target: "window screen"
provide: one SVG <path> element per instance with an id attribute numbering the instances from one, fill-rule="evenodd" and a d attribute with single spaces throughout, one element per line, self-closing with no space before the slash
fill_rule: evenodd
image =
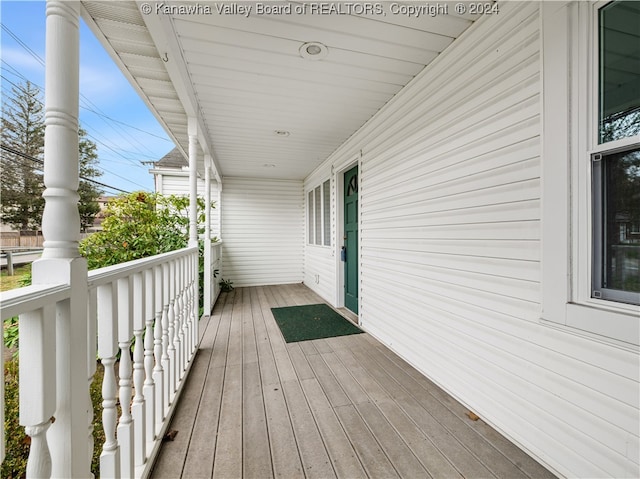
<path id="1" fill-rule="evenodd" d="M 594 166 L 594 280 L 593 297 L 607 299 L 636 304 L 640 302 L 640 148 L 615 153 L 594 155 Z"/>

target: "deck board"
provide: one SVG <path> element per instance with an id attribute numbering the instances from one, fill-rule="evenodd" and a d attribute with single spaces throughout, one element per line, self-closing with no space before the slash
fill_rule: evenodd
<path id="1" fill-rule="evenodd" d="M 201 344 L 170 427 L 178 431 L 175 440 L 164 442 L 151 477 L 218 478 L 390 478 L 440 477 L 551 478 L 551 473 L 481 420 L 470 421 L 463 406 L 372 337 L 363 334 L 286 344 L 269 308 L 324 302 L 303 284 L 235 289 L 220 296 L 210 319 L 203 326 Z"/>

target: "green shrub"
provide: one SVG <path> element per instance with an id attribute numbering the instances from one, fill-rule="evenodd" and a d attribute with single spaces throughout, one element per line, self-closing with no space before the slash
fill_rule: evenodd
<path id="1" fill-rule="evenodd" d="M 92 458 L 91 471 L 95 478 L 101 477 L 99 473 L 100 457 L 105 439 L 104 431 L 102 425 L 102 386 L 104 375 L 104 369 L 102 365 L 98 363 L 96 372 L 90 387 L 90 394 L 94 412 L 93 423 L 93 432 L 94 446 Z"/>
<path id="2" fill-rule="evenodd" d="M 89 269 L 95 269 L 168 252 L 186 247 L 189 240 L 189 197 L 168 196 L 144 192 L 135 192 L 127 195 L 121 195 L 108 202 L 105 213 L 105 219 L 102 224 L 103 230 L 89 236 L 80 243 L 80 252 L 87 260 Z M 199 233 L 204 232 L 205 206 L 204 200 L 198 198 L 198 215 Z"/>
<path id="3" fill-rule="evenodd" d="M 30 442 L 28 436 L 26 436 L 24 428 L 19 423 L 19 374 L 18 359 L 9 360 L 5 365 L 4 373 L 5 389 L 5 414 L 4 429 L 6 441 L 6 456 L 0 471 L 0 476 L 7 479 L 14 478 L 23 478 L 25 474 Z"/>

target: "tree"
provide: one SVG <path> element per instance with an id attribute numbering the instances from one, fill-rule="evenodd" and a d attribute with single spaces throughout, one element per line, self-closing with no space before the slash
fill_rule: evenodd
<path id="1" fill-rule="evenodd" d="M 44 203 L 43 193 L 44 189 L 42 172 L 45 128 L 44 113 L 40 90 L 28 81 L 23 85 L 13 87 L 12 94 L 4 104 L 3 111 L 1 136 L 3 151 L 1 177 L 2 220 L 20 230 L 40 230 Z M 103 174 L 98 168 L 98 156 L 96 144 L 87 138 L 87 132 L 80 127 L 79 132 L 79 171 L 81 178 L 78 189 L 81 226 L 83 230 L 93 223 L 93 219 L 100 209 L 97 199 L 102 192 L 91 180 Z"/>
<path id="2" fill-rule="evenodd" d="M 44 145 L 44 112 L 39 89 L 29 82 L 23 86 L 13 87 L 12 94 L 4 104 L 2 111 L 2 126 L 0 135 L 3 147 L 3 156 L 1 174 L 2 216 L 3 221 L 20 230 L 36 230 L 40 227 L 44 203 L 42 192 L 44 188 L 41 168 L 37 160 L 42 161 Z"/>
<path id="3" fill-rule="evenodd" d="M 139 191 L 116 197 L 107 204 L 102 231 L 92 234 L 80 243 L 80 253 L 87 258 L 89 269 L 99 268 L 141 258 L 155 255 L 186 247 L 189 239 L 189 197 L 167 196 Z M 204 199 L 198 198 L 198 221 L 200 233 L 204 228 Z"/>
<path id="4" fill-rule="evenodd" d="M 101 210 L 97 200 L 102 192 L 95 184 L 83 178 L 90 179 L 100 177 L 103 173 L 97 168 L 98 160 L 97 148 L 94 142 L 87 138 L 87 132 L 81 128 L 79 130 L 79 173 L 81 178 L 79 182 L 78 192 L 79 196 L 79 211 L 82 231 L 93 224 L 96 214 Z"/>
<path id="5" fill-rule="evenodd" d="M 95 269 L 168 252 L 187 247 L 189 242 L 189 197 L 169 196 L 141 191 L 119 196 L 108 202 L 102 231 L 92 234 L 80 242 L 80 252 L 87 260 L 89 269 Z M 198 243 L 199 249 L 199 303 L 202 310 L 204 278 L 204 243 L 201 239 Z M 197 211 L 198 234 L 203 234 L 205 227 L 205 202 L 203 198 L 197 198 Z"/>

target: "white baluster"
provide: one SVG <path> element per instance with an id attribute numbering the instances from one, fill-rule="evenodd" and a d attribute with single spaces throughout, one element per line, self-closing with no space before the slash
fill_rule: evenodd
<path id="1" fill-rule="evenodd" d="M 134 462 L 136 466 L 144 465 L 146 457 L 146 404 L 143 392 L 145 379 L 145 367 L 144 363 L 145 355 L 144 335 L 145 321 L 144 323 L 146 302 L 144 285 L 145 281 L 145 277 L 144 273 L 138 273 L 133 276 L 133 325 L 135 341 L 134 353 L 133 377 L 135 394 L 131 408 L 134 426 Z"/>
<path id="2" fill-rule="evenodd" d="M 51 419 L 41 424 L 25 427 L 25 432 L 31 439 L 29 455 L 26 470 L 26 476 L 28 479 L 43 478 L 50 478 L 52 466 L 50 452 L 48 447 L 46 435 L 47 431 L 51 425 Z"/>
<path id="3" fill-rule="evenodd" d="M 169 405 L 172 401 L 176 390 L 176 362 L 177 330 L 176 325 L 178 318 L 175 313 L 175 261 L 171 261 L 167 266 L 169 286 L 168 311 L 168 345 L 167 352 L 169 364 Z"/>
<path id="4" fill-rule="evenodd" d="M 117 410 L 116 391 L 117 393 L 115 370 L 115 356 L 101 358 L 104 369 L 104 375 L 102 389 L 103 403 L 102 401 L 103 410 L 102 417 L 105 440 L 100 458 L 100 467 L 101 475 L 105 477 L 120 477 L 120 451 L 116 436 Z"/>
<path id="5" fill-rule="evenodd" d="M 184 369 L 184 357 L 185 345 L 184 328 L 187 318 L 183 313 L 185 300 L 185 294 L 183 268 L 183 258 L 179 258 L 176 262 L 176 268 L 175 279 L 177 296 L 175 308 L 178 328 L 176 332 L 176 336 L 178 340 L 178 351 L 176 369 L 176 373 L 178 381 L 182 378 Z"/>
<path id="6" fill-rule="evenodd" d="M 117 420 L 116 395 L 115 358 L 118 350 L 117 345 L 117 298 L 114 293 L 112 284 L 98 286 L 98 354 L 104 367 L 104 377 L 102 387 L 103 405 L 103 411 L 102 415 L 105 440 L 100 458 L 100 471 L 102 477 L 115 478 L 120 477 L 120 452 L 116 437 L 116 424 Z"/>
<path id="7" fill-rule="evenodd" d="M 197 251 L 191 261 L 191 271 L 193 302 L 191 313 L 193 329 L 192 330 L 192 337 L 191 354 L 195 353 L 198 346 L 199 332 L 199 257 Z"/>
<path id="8" fill-rule="evenodd" d="M 195 304 L 197 310 L 199 298 L 197 293 L 193 296 L 193 284 L 194 274 L 198 275 L 198 270 L 193 268 L 193 260 L 192 256 L 189 256 L 186 261 L 186 271 L 188 288 L 190 292 L 191 300 L 192 304 L 189 313 L 193 308 L 193 304 Z M 194 332 L 198 318 L 194 319 L 193 315 L 190 315 L 189 330 L 188 328 L 189 338 L 189 348 L 187 352 L 187 356 L 188 360 L 191 360 L 195 347 L 195 339 Z M 198 254 L 196 251 L 195 255 L 196 259 Z M 206 311 L 206 306 L 204 306 L 204 310 Z M 196 266 L 197 264 L 197 258 L 196 260 Z"/>
<path id="9" fill-rule="evenodd" d="M 183 326 L 184 344 L 183 367 L 183 375 L 190 360 L 192 347 L 192 324 L 191 317 L 189 313 L 189 305 L 192 301 L 191 295 L 190 272 L 190 265 L 191 255 L 183 257 L 182 268 L 182 279 L 183 287 L 185 292 L 184 297 L 184 302 L 182 308 L 184 312 L 184 318 L 185 318 Z"/>
<path id="10" fill-rule="evenodd" d="M 198 303 L 198 296 L 193 297 L 193 275 L 194 273 L 192 265 L 193 261 L 191 254 L 185 261 L 185 271 L 187 288 L 189 292 L 190 302 L 191 306 L 187 305 L 187 313 L 189 316 L 190 320 L 188 324 L 188 344 L 189 346 L 186 352 L 186 358 L 188 363 L 191 360 L 195 346 L 194 333 L 194 329 L 196 325 L 193 320 L 193 317 L 190 313 L 193 306 L 193 302 Z M 204 310 L 206 311 L 206 306 L 204 306 Z M 198 274 L 196 269 L 195 274 Z M 198 253 L 196 251 L 196 258 Z"/>
<path id="11" fill-rule="evenodd" d="M 183 361 L 183 373 L 191 358 L 192 350 L 192 332 L 193 324 L 192 317 L 190 313 L 193 302 L 191 268 L 191 260 L 192 256 L 191 254 L 183 258 L 183 263 L 182 267 L 183 271 L 183 287 L 185 292 L 184 297 L 183 312 L 185 320 L 183 328 L 185 339 L 185 347 Z"/>
<path id="12" fill-rule="evenodd" d="M 190 255 L 185 258 L 184 268 L 185 272 L 185 289 L 186 287 L 188 301 L 185 310 L 185 314 L 188 319 L 187 326 L 185 333 L 188 339 L 188 346 L 185 352 L 185 368 L 186 370 L 186 365 L 191 359 L 194 349 L 194 337 L 193 333 L 195 325 L 191 312 L 193 309 L 193 304 L 198 301 L 197 295 L 194 298 L 193 289 L 193 256 Z M 196 258 L 198 253 L 195 252 Z"/>
<path id="13" fill-rule="evenodd" d="M 133 326 L 131 292 L 130 277 L 117 280 L 118 302 L 118 343 L 121 355 L 119 365 L 119 394 L 121 410 L 121 415 L 117 430 L 117 437 L 120 448 L 121 470 L 121 478 L 133 478 L 134 470 L 133 445 L 133 423 L 131 413 L 132 383 L 131 340 L 133 333 Z"/>
<path id="14" fill-rule="evenodd" d="M 169 267 L 167 263 L 161 265 L 162 275 L 162 358 L 163 380 L 163 392 L 162 390 L 164 408 L 162 410 L 162 418 L 166 417 L 170 403 L 170 382 L 169 377 L 171 365 L 168 353 L 169 343 L 170 340 L 168 331 L 169 325 L 168 311 L 169 309 Z"/>
<path id="15" fill-rule="evenodd" d="M 19 351 L 20 377 L 19 388 L 20 410 L 19 416 L 21 425 L 25 426 L 25 430 L 32 440 L 27 466 L 27 477 L 50 477 L 52 470 L 51 457 L 47 440 L 46 433 L 50 426 L 56 407 L 56 367 L 55 344 L 55 322 L 56 312 L 55 305 L 47 305 L 41 309 L 20 316 L 19 323 L 19 335 L 21 340 Z"/>
<path id="16" fill-rule="evenodd" d="M 91 289 L 88 293 L 88 308 L 87 315 L 88 319 L 87 340 L 87 358 L 88 380 L 88 403 L 89 405 L 87 417 L 88 423 L 88 433 L 87 438 L 89 446 L 88 449 L 88 458 L 90 464 L 93 458 L 94 442 L 94 438 L 93 434 L 94 430 L 93 421 L 95 412 L 93 407 L 90 389 L 95 377 L 97 362 L 96 358 L 97 354 L 97 289 Z"/>
<path id="17" fill-rule="evenodd" d="M 162 425 L 164 417 L 165 398 L 164 391 L 165 387 L 163 363 L 162 357 L 163 351 L 163 278 L 161 265 L 154 267 L 155 287 L 154 297 L 155 301 L 154 351 L 155 364 L 153 374 L 155 385 L 155 394 L 156 402 L 155 406 L 154 431 L 154 436 L 158 434 Z"/>
<path id="18" fill-rule="evenodd" d="M 146 441 L 148 445 L 153 442 L 155 438 L 155 415 L 156 405 L 155 384 L 153 375 L 154 363 L 154 330 L 153 332 L 155 306 L 154 299 L 155 278 L 153 268 L 144 272 L 145 278 L 144 286 L 145 294 L 145 323 L 146 327 L 144 339 L 144 363 L 145 373 L 144 392 L 146 411 Z"/>

